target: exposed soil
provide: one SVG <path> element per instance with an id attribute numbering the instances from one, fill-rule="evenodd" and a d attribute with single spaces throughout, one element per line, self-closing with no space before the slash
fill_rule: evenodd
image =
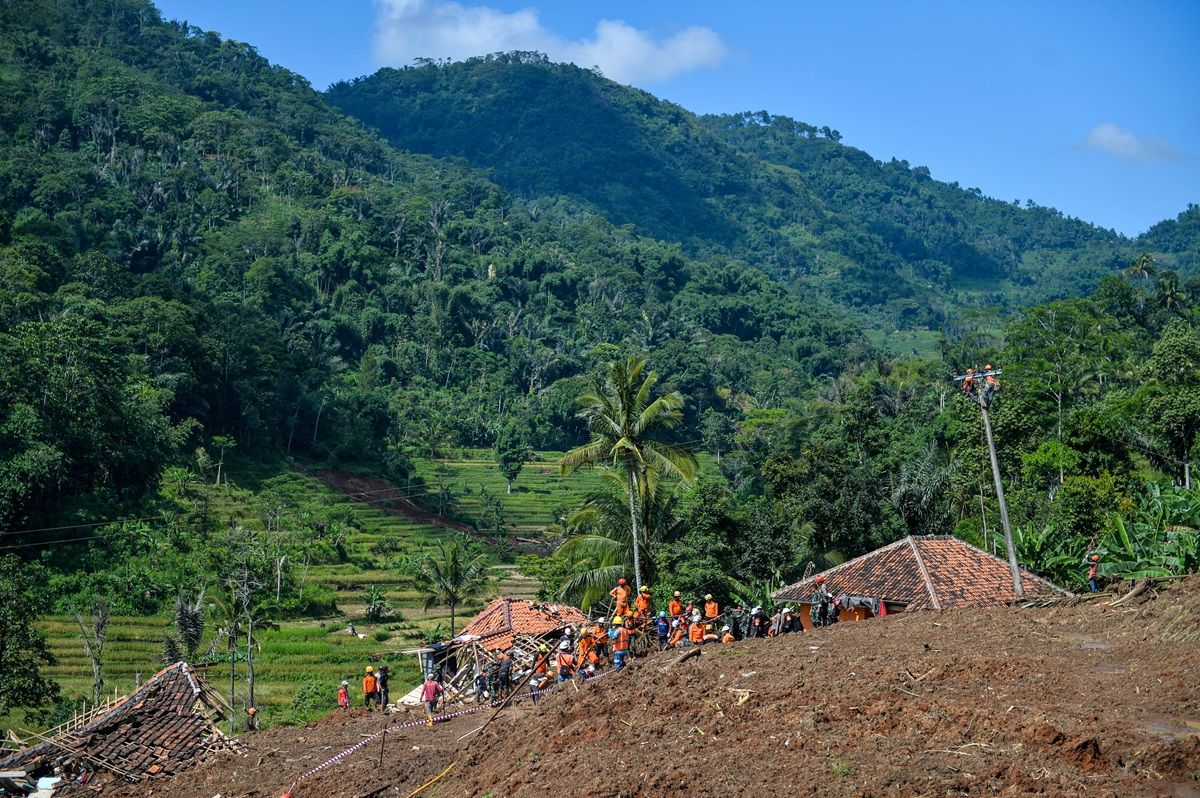
<path id="1" fill-rule="evenodd" d="M 350 498 L 376 506 L 388 513 L 420 523 L 458 532 L 485 543 L 495 543 L 494 539 L 464 522 L 445 518 L 423 508 L 406 495 L 405 489 L 383 479 L 361 476 L 339 469 L 321 469 L 310 472 L 322 483 Z M 510 538 L 514 549 L 522 553 L 548 554 L 552 549 L 550 542 L 543 539 L 519 537 Z"/>
<path id="2" fill-rule="evenodd" d="M 549 696 L 535 709 L 526 705 L 506 710 L 485 732 L 457 741 L 487 716 L 481 713 L 389 736 L 381 767 L 378 748 L 371 745 L 294 788 L 295 797 L 406 796 L 454 762 L 455 768 L 421 796 L 541 796 L 561 792 L 592 796 L 762 796 L 765 789 L 788 795 L 859 798 L 937 796 L 1052 796 L 1200 798 L 1200 576 L 1130 606 L 1110 607 L 1100 600 L 1065 608 L 966 610 L 904 614 L 782 638 L 706 647 L 699 657 L 664 670 L 673 653 L 640 660 L 624 673 Z M 248 737 L 250 753 L 216 758 L 181 777 L 149 784 L 109 787 L 103 796 L 277 797 L 304 771 L 404 715 L 382 717 L 359 712 L 329 718 L 307 728 L 273 730 Z"/>
<path id="3" fill-rule="evenodd" d="M 424 509 L 408 497 L 405 489 L 383 479 L 359 476 L 347 471 L 336 469 L 319 469 L 311 472 L 317 479 L 329 487 L 353 499 L 374 505 L 391 514 L 400 516 L 417 522 L 460 532 L 484 539 L 468 524 L 443 517 Z"/>

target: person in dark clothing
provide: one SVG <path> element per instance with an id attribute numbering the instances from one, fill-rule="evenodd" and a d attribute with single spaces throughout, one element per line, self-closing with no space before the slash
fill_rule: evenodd
<path id="1" fill-rule="evenodd" d="M 497 688 L 500 695 L 507 695 L 511 688 L 512 660 L 509 652 L 505 651 L 500 657 L 498 669 Z"/>
<path id="2" fill-rule="evenodd" d="M 381 712 L 388 707 L 390 703 L 389 690 L 389 670 L 387 664 L 379 666 L 376 677 L 377 685 L 377 704 Z"/>
<path id="3" fill-rule="evenodd" d="M 657 621 L 656 628 L 658 644 L 660 650 L 666 650 L 668 647 L 671 628 L 670 622 L 666 612 L 660 612 Z"/>
<path id="4" fill-rule="evenodd" d="M 790 607 L 785 606 L 781 611 L 780 616 L 780 620 L 777 632 L 778 635 L 788 634 L 797 631 L 796 619 Z"/>
<path id="5" fill-rule="evenodd" d="M 768 633 L 770 624 L 770 620 L 763 610 L 761 606 L 757 606 L 752 609 L 750 618 L 749 627 L 748 638 L 759 638 L 766 637 Z"/>
<path id="6" fill-rule="evenodd" d="M 480 670 L 476 675 L 474 681 L 474 693 L 476 703 L 480 703 L 484 700 L 484 696 L 488 685 L 488 678 L 486 672 Z"/>
<path id="7" fill-rule="evenodd" d="M 487 675 L 487 690 L 490 696 L 494 698 L 497 696 L 499 685 L 499 661 L 494 661 L 489 664 Z"/>
<path id="8" fill-rule="evenodd" d="M 822 627 L 831 625 L 838 622 L 838 612 L 835 599 L 828 589 L 825 583 L 825 577 L 819 575 L 816 579 L 816 588 L 811 601 L 811 619 L 814 627 Z"/>

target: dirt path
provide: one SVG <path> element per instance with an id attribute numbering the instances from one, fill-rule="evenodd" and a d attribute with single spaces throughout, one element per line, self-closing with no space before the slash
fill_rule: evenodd
<path id="1" fill-rule="evenodd" d="M 1200 576 L 1135 606 L 1113 608 L 1098 601 L 1070 608 L 971 610 L 917 613 L 837 626 L 814 633 L 704 648 L 700 657 L 664 671 L 662 655 L 638 661 L 627 672 L 547 697 L 538 708 L 508 711 L 487 731 L 460 744 L 458 737 L 479 724 L 478 715 L 397 733 L 378 767 L 378 750 L 364 750 L 296 788 L 294 798 L 404 796 L 454 762 L 457 767 L 424 796 L 544 796 L 561 791 L 590 796 L 762 796 L 770 793 L 827 798 L 917 798 L 921 796 L 1051 796 L 1200 798 Z M 278 797 L 296 775 L 383 726 L 384 719 L 363 713 L 334 717 L 307 728 L 272 730 L 252 737 L 250 754 L 212 762 L 180 778 L 103 794 L 176 796 L 184 798 Z"/>
<path id="2" fill-rule="evenodd" d="M 346 471 L 335 469 L 318 469 L 311 473 L 322 483 L 350 498 L 379 507 L 387 512 L 413 521 L 463 533 L 485 541 L 487 536 L 480 536 L 470 525 L 439 516 L 424 509 L 407 497 L 408 491 L 383 479 L 359 476 Z"/>

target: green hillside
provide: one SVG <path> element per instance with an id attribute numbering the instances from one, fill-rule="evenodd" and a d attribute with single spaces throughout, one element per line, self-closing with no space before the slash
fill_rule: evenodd
<path id="1" fill-rule="evenodd" d="M 996 542 L 999 508 L 978 409 L 953 376 L 988 362 L 1003 366 L 992 422 L 1022 565 L 1078 588 L 1083 557 L 1102 552 L 1105 579 L 1200 569 L 1200 504 L 1185 483 L 1200 452 L 1200 288 L 1196 207 L 1132 242 L 1046 209 L 990 200 L 899 162 L 884 164 L 840 143 L 837 132 L 763 114 L 702 118 L 591 73 L 521 54 L 383 72 L 321 93 L 245 45 L 162 17 L 147 0 L 18 0 L 0 5 L 0 439 L 0 713 L 32 706 L 64 712 L 39 669 L 77 698 L 89 679 L 70 613 L 107 603 L 115 617 L 108 676 L 120 688 L 156 669 L 169 614 L 202 590 L 211 607 L 208 640 L 223 626 L 248 650 L 238 625 L 260 618 L 262 689 L 270 723 L 307 681 L 331 687 L 373 657 L 391 656 L 447 624 L 445 607 L 426 613 L 413 576 L 445 542 L 466 545 L 455 571 L 475 557 L 501 570 L 500 591 L 587 598 L 630 572 L 633 551 L 653 587 L 752 601 L 780 583 L 911 534 L 953 534 L 985 546 Z M 587 456 L 605 467 L 626 452 L 630 471 L 559 476 L 558 455 L 598 436 Z M 363 621 L 373 588 L 400 615 Z M 61 662 L 53 666 L 31 627 L 39 617 Z M 525 462 L 511 493 L 495 462 Z M 696 454 L 698 474 L 687 491 L 677 489 Z M 543 556 L 566 530 L 568 551 Z"/>
<path id="2" fill-rule="evenodd" d="M 516 53 L 382 71 L 331 87 L 325 95 L 335 105 L 380 131 L 397 148 L 444 157 L 460 157 L 490 172 L 499 183 L 536 206 L 555 207 L 564 199 L 571 208 L 594 211 L 696 253 L 727 252 L 757 265 L 776 278 L 813 287 L 842 304 L 907 326 L 938 325 L 962 306 L 1019 306 L 1078 293 L 1130 261 L 1133 242 L 1047 207 L 986 198 L 979 191 L 932 180 L 927 169 L 899 161 L 881 163 L 860 150 L 841 144 L 838 131 L 762 112 L 700 118 L 675 105 L 575 66 L 551 63 L 536 54 Z"/>

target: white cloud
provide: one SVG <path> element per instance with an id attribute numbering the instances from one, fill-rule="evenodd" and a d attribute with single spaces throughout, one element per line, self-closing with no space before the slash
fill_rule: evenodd
<path id="1" fill-rule="evenodd" d="M 551 60 L 571 62 L 586 68 L 598 66 L 606 76 L 621 83 L 653 83 L 690 70 L 718 65 L 729 51 L 718 35 L 708 27 L 692 26 L 660 40 L 620 20 L 600 20 L 591 38 L 569 42 L 542 26 L 535 8 L 508 13 L 484 6 L 468 6 L 444 0 L 376 0 L 377 13 L 373 55 L 379 65 L 404 66 L 418 57 L 462 59 L 501 51 L 534 50 L 545 53 Z"/>
<path id="2" fill-rule="evenodd" d="M 1142 137 L 1111 122 L 1105 122 L 1095 126 L 1089 133 L 1082 144 L 1084 148 L 1101 152 L 1125 160 L 1137 163 L 1145 163 L 1154 161 L 1169 160 L 1179 157 L 1180 153 L 1171 143 L 1162 138 L 1151 136 Z"/>

